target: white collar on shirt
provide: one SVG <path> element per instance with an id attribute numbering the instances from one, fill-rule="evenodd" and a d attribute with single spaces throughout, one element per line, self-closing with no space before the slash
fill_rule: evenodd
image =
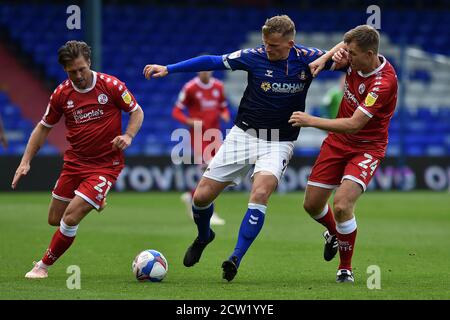
<path id="1" fill-rule="evenodd" d="M 203 89 L 209 89 L 213 86 L 214 82 L 214 79 L 211 78 L 207 84 L 203 83 L 197 76 L 195 79 L 196 84 L 198 85 Z"/>
<path id="2" fill-rule="evenodd" d="M 366 74 L 365 74 L 360 71 L 358 71 L 358 74 L 361 76 L 366 78 L 372 75 L 377 73 L 378 72 L 382 69 L 383 69 L 386 64 L 386 58 L 384 56 L 380 55 L 377 56 L 380 58 L 382 58 L 383 61 L 380 66 L 377 67 L 377 68 L 370 72 Z"/>
<path id="3" fill-rule="evenodd" d="M 95 87 L 97 78 L 97 73 L 95 71 L 91 71 L 93 72 L 93 79 L 92 83 L 90 87 L 85 89 L 81 89 L 77 87 L 76 86 L 71 80 L 71 82 L 73 89 L 80 93 L 86 93 L 90 91 Z"/>

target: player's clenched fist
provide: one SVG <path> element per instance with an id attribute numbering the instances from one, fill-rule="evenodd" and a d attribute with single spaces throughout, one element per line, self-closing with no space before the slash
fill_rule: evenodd
<path id="1" fill-rule="evenodd" d="M 312 62 L 308 65 L 311 73 L 313 77 L 316 77 L 325 66 L 326 60 L 321 58 L 319 58 Z"/>
<path id="2" fill-rule="evenodd" d="M 306 127 L 310 126 L 311 120 L 312 118 L 313 117 L 308 114 L 303 112 L 297 111 L 292 114 L 289 121 L 288 122 L 292 124 L 293 127 Z"/>
<path id="3" fill-rule="evenodd" d="M 12 184 L 11 185 L 12 189 L 15 189 L 17 185 L 17 184 L 21 177 L 26 175 L 29 171 L 30 169 L 30 165 L 26 163 L 21 163 L 17 169 L 13 178 Z"/>
<path id="4" fill-rule="evenodd" d="M 348 56 L 348 52 L 344 49 L 342 48 L 336 52 L 332 57 L 332 60 L 338 65 L 337 69 L 339 69 L 339 66 L 343 66 L 348 64 L 349 61 Z"/>
<path id="5" fill-rule="evenodd" d="M 154 64 L 153 65 L 149 64 L 151 65 L 146 65 L 144 68 L 143 73 L 146 79 L 148 80 L 151 78 L 157 78 L 166 76 L 168 73 L 167 67 L 165 66 L 158 65 Z"/>
<path id="6" fill-rule="evenodd" d="M 132 142 L 132 138 L 130 135 L 126 134 L 115 137 L 112 141 L 111 140 L 113 150 L 117 150 L 118 149 L 123 150 L 127 148 L 131 143 Z"/>

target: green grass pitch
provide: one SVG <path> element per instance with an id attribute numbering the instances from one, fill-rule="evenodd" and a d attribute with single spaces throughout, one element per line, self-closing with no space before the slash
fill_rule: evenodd
<path id="1" fill-rule="evenodd" d="M 302 208 L 303 193 L 276 194 L 271 198 L 263 230 L 243 260 L 236 278 L 230 284 L 221 278 L 221 263 L 232 252 L 241 220 L 246 209 L 249 194 L 228 192 L 221 195 L 216 203 L 217 210 L 227 221 L 226 225 L 214 227 L 216 239 L 205 251 L 200 262 L 192 268 L 185 268 L 182 263 L 185 251 L 196 235 L 195 225 L 189 219 L 177 193 L 110 193 L 107 209 L 101 213 L 92 212 L 81 224 L 74 245 L 50 270 L 48 279 L 34 281 L 23 278 L 32 266 L 32 261 L 40 259 L 47 246 L 54 231 L 47 223 L 47 211 L 50 198 L 49 193 L 0 193 L 0 299 L 212 299 L 217 300 L 240 299 L 284 299 L 450 299 L 450 195 L 446 193 L 425 192 L 397 193 L 369 192 L 361 197 L 356 209 L 358 234 L 353 262 L 356 284 L 335 284 L 337 259 L 327 263 L 322 259 L 323 241 L 321 234 L 324 228 L 310 219 Z M 160 283 L 138 283 L 131 271 L 131 263 L 136 254 L 145 249 L 156 249 L 164 254 L 169 264 L 168 276 Z M 381 273 L 381 289 L 367 289 L 367 268 L 372 265 L 380 266 Z M 65 282 L 71 274 L 66 272 L 69 265 L 78 265 L 81 271 L 81 289 L 68 289 Z"/>

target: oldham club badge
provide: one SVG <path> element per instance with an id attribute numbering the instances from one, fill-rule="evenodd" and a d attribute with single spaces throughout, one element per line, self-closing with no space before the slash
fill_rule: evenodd
<path id="1" fill-rule="evenodd" d="M 125 92 L 123 92 L 121 96 L 123 100 L 126 104 L 130 104 L 132 99 L 131 100 L 131 96 L 129 92 L 128 91 L 127 89 Z"/>
<path id="2" fill-rule="evenodd" d="M 378 97 L 377 93 L 371 92 L 366 96 L 364 104 L 368 107 L 373 106 L 375 103 Z"/>

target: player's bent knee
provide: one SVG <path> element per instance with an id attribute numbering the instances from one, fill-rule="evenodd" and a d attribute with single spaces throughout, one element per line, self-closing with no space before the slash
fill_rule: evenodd
<path id="1" fill-rule="evenodd" d="M 333 210 L 334 216 L 337 222 L 338 221 L 345 221 L 352 217 L 352 207 L 348 201 L 342 200 L 335 201 L 337 200 L 334 201 Z"/>
<path id="2" fill-rule="evenodd" d="M 63 218 L 64 223 L 69 226 L 75 226 L 79 224 L 79 219 L 78 219 L 73 215 L 65 215 Z"/>
<path id="3" fill-rule="evenodd" d="M 193 204 L 198 207 L 203 207 L 207 206 L 212 202 L 210 194 L 203 188 L 203 190 L 196 190 L 193 197 Z"/>
<path id="4" fill-rule="evenodd" d="M 251 196 L 251 201 L 254 202 L 264 204 L 262 203 L 267 203 L 270 196 L 272 192 L 271 188 L 259 187 L 252 191 Z"/>
<path id="5" fill-rule="evenodd" d="M 92 210 L 84 210 L 80 208 L 67 208 L 65 212 L 63 218 L 64 223 L 69 226 L 75 226 L 79 224 L 86 214 L 87 214 Z"/>
<path id="6" fill-rule="evenodd" d="M 303 207 L 305 211 L 309 214 L 314 216 L 317 215 L 322 212 L 323 208 L 318 208 L 317 205 L 312 202 L 308 201 L 306 201 L 303 203 Z"/>
<path id="7" fill-rule="evenodd" d="M 64 211 L 58 210 L 56 210 L 52 208 L 50 208 L 48 215 L 48 224 L 52 226 L 58 226 L 60 225 L 60 221 L 64 213 Z"/>

